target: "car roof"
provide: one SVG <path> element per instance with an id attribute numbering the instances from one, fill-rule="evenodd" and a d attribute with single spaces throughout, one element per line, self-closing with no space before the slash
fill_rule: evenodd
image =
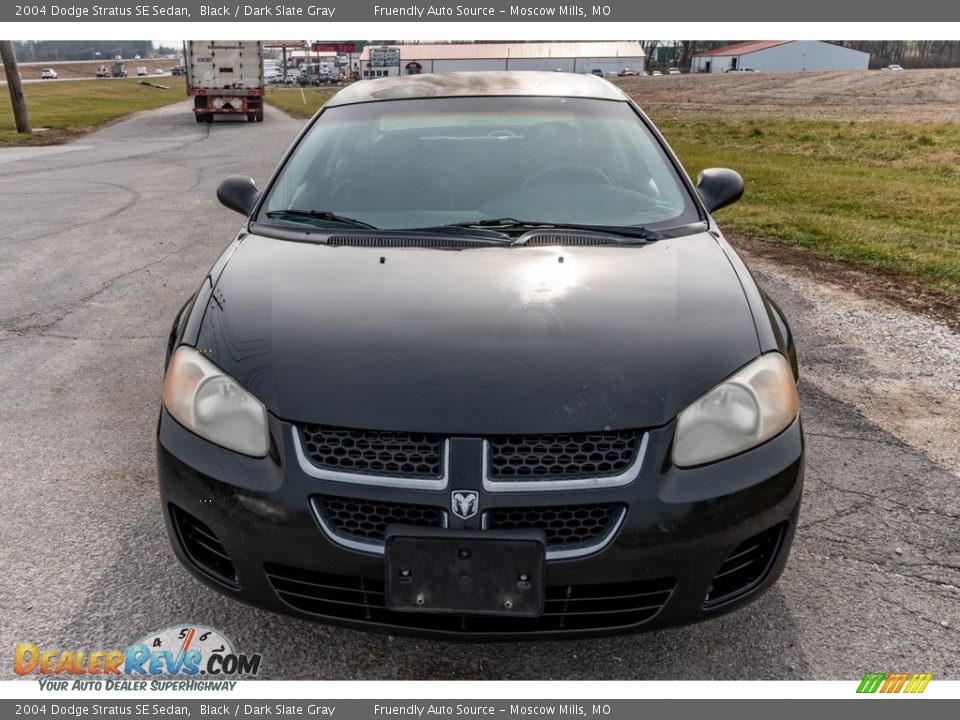
<path id="1" fill-rule="evenodd" d="M 623 101 L 629 98 L 614 85 L 598 76 L 563 72 L 519 71 L 477 71 L 413 75 L 364 80 L 353 83 L 333 96 L 326 105 L 331 106 L 390 100 L 465 96 L 539 96 L 576 97 Z"/>

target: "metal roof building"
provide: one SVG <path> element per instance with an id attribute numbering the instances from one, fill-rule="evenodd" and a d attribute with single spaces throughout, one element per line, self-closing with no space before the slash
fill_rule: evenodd
<path id="1" fill-rule="evenodd" d="M 599 70 L 604 75 L 627 68 L 637 71 L 643 70 L 645 55 L 641 43 L 634 41 L 612 41 L 608 42 L 544 42 L 522 43 L 446 44 L 416 44 L 389 46 L 366 46 L 361 57 L 361 76 L 365 78 L 415 74 L 481 70 L 538 70 L 589 73 Z"/>
<path id="2" fill-rule="evenodd" d="M 870 54 L 821 41 L 750 41 L 727 46 L 695 55 L 691 64 L 691 73 L 717 73 L 733 70 L 749 69 L 766 72 L 791 71 L 866 70 L 869 64 Z"/>

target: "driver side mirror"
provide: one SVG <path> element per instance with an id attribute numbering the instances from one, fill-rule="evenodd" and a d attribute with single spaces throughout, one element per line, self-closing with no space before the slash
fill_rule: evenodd
<path id="1" fill-rule="evenodd" d="M 260 194 L 253 179 L 245 176 L 232 175 L 223 179 L 217 189 L 217 199 L 226 207 L 247 217 L 253 209 Z"/>
<path id="2" fill-rule="evenodd" d="M 725 168 L 711 168 L 703 170 L 698 176 L 696 187 L 698 193 L 708 211 L 712 213 L 737 201 L 742 197 L 744 189 L 744 183 L 740 174 L 733 170 Z"/>

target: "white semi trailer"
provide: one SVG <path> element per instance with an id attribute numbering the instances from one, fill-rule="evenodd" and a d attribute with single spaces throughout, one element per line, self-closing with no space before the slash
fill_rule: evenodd
<path id="1" fill-rule="evenodd" d="M 245 115 L 248 121 L 263 121 L 264 76 L 262 43 L 258 41 L 193 40 L 185 42 L 185 63 L 188 93 L 194 98 L 194 112 L 197 122 L 211 122 L 216 114 Z"/>

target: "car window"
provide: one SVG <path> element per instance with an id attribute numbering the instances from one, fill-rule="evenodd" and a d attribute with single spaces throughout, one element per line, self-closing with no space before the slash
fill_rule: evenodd
<path id="1" fill-rule="evenodd" d="M 536 97 L 473 97 L 376 102 L 330 108 L 323 113 L 297 147 L 270 190 L 257 221 L 286 223 L 290 220 L 266 219 L 267 212 L 294 208 L 329 212 L 354 218 L 383 229 L 401 229 L 503 217 L 542 222 L 665 227 L 698 221 L 697 210 L 663 149 L 628 103 L 593 99 Z"/>

